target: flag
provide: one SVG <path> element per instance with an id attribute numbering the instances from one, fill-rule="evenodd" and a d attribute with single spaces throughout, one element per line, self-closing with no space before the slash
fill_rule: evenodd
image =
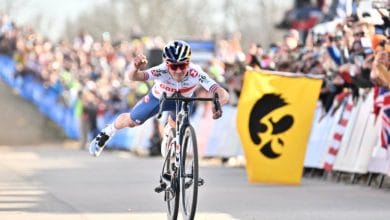
<path id="1" fill-rule="evenodd" d="M 315 108 L 319 95 L 322 80 L 294 74 L 285 75 L 277 74 L 273 72 L 265 72 L 247 71 L 244 78 L 244 82 L 238 105 L 237 123 L 237 127 L 244 150 L 247 164 L 246 168 L 248 176 L 249 182 L 261 182 L 276 183 L 299 184 L 301 179 L 306 148 L 312 123 Z"/>
<path id="2" fill-rule="evenodd" d="M 380 108 L 381 113 L 381 120 L 382 124 L 380 136 L 381 147 L 388 149 L 388 147 L 390 143 L 390 90 L 386 89 L 387 88 L 380 87 L 377 93 L 375 101 L 375 108 Z"/>

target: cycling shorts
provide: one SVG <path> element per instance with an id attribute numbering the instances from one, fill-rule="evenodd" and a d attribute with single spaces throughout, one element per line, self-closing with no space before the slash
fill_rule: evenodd
<path id="1" fill-rule="evenodd" d="M 158 113 L 159 109 L 159 99 L 154 96 L 150 91 L 147 95 L 146 95 L 140 100 L 137 103 L 132 109 L 130 112 L 130 115 L 131 119 L 139 125 L 142 124 L 148 119 L 152 117 Z M 175 115 L 176 105 L 175 101 L 171 100 L 168 100 L 164 102 L 163 111 L 169 111 L 172 118 L 173 119 L 175 120 Z M 190 103 L 190 110 L 192 109 L 193 103 Z"/>

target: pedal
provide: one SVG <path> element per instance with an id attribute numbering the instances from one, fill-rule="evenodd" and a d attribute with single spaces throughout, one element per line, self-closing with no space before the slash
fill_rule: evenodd
<path id="1" fill-rule="evenodd" d="M 185 190 L 186 189 L 188 189 L 193 183 L 193 179 L 190 179 L 190 180 L 184 183 Z M 204 181 L 202 178 L 199 178 L 198 181 L 198 186 L 203 186 L 205 182 Z"/>
<path id="2" fill-rule="evenodd" d="M 162 182 L 161 182 L 159 186 L 158 186 L 153 190 L 157 193 L 161 193 L 161 192 L 166 190 L 167 186 L 166 183 Z"/>
<path id="3" fill-rule="evenodd" d="M 203 186 L 205 182 L 202 178 L 198 178 L 198 186 Z"/>
<path id="4" fill-rule="evenodd" d="M 173 176 L 169 173 L 164 173 L 162 176 L 163 179 L 167 181 L 171 181 L 172 177 Z"/>

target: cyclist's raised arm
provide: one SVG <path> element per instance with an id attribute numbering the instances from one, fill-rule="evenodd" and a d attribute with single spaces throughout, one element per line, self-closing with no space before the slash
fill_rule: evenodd
<path id="1" fill-rule="evenodd" d="M 146 58 L 143 54 L 138 54 L 134 59 L 128 71 L 128 75 L 130 80 L 135 81 L 142 81 L 149 80 L 145 71 L 141 71 L 140 68 L 148 63 L 147 59 Z"/>

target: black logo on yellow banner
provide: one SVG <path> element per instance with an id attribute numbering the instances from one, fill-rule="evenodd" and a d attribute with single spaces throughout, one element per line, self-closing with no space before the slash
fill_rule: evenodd
<path id="1" fill-rule="evenodd" d="M 271 159 L 277 158 L 282 155 L 274 151 L 272 147 L 274 140 L 277 140 L 277 144 L 284 147 L 284 141 L 278 135 L 286 131 L 291 128 L 294 122 L 293 115 L 287 114 L 282 117 L 277 121 L 274 121 L 272 112 L 289 104 L 278 94 L 269 93 L 264 95 L 256 102 L 251 111 L 249 121 L 249 129 L 252 142 L 257 145 L 261 145 L 260 152 L 265 156 Z M 262 145 L 262 140 L 259 133 L 263 133 L 267 132 L 269 128 L 272 129 L 271 136 L 269 141 Z"/>

